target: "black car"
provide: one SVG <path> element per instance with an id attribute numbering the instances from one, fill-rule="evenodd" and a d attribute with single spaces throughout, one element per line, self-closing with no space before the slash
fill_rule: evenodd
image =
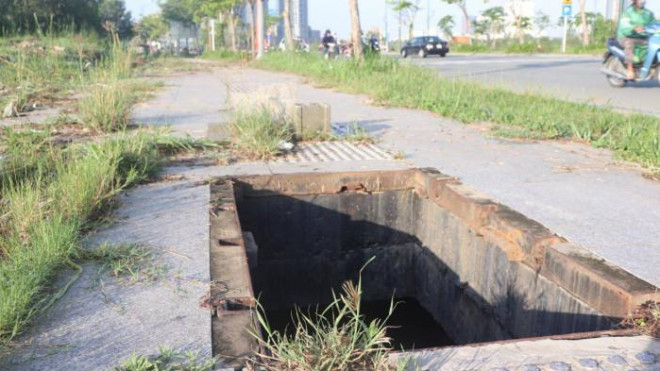
<path id="1" fill-rule="evenodd" d="M 425 36 L 423 37 L 416 37 L 408 41 L 401 49 L 401 56 L 405 58 L 410 55 L 417 54 L 424 59 L 429 55 L 439 55 L 444 58 L 449 52 L 449 47 L 447 42 L 435 36 Z"/>

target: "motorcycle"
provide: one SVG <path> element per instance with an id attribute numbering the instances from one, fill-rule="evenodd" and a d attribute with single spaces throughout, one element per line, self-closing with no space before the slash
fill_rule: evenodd
<path id="1" fill-rule="evenodd" d="M 660 83 L 660 21 L 654 24 L 645 28 L 645 33 L 649 35 L 648 44 L 636 48 L 635 53 L 635 79 L 629 80 L 626 74 L 625 55 L 624 48 L 617 39 L 609 39 L 607 43 L 607 51 L 604 57 L 603 63 L 604 67 L 600 71 L 605 74 L 610 85 L 619 88 L 623 87 L 629 82 L 636 82 L 649 81 L 656 78 Z"/>
<path id="2" fill-rule="evenodd" d="M 324 58 L 327 60 L 334 60 L 338 59 L 339 55 L 339 48 L 337 44 L 335 43 L 328 43 L 325 47 L 325 53 Z"/>
<path id="3" fill-rule="evenodd" d="M 374 37 L 373 37 L 369 39 L 369 43 L 370 49 L 373 54 L 380 54 L 381 48 L 380 49 L 380 44 L 378 38 Z"/>

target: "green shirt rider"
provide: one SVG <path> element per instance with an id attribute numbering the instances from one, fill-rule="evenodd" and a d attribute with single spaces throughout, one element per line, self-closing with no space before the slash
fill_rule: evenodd
<path id="1" fill-rule="evenodd" d="M 619 23 L 618 32 L 618 37 L 625 50 L 625 62 L 627 66 L 627 78 L 631 80 L 635 80 L 634 65 L 635 48 L 637 44 L 646 43 L 648 36 L 645 32 L 645 27 L 654 23 L 655 18 L 652 12 L 645 8 L 646 0 L 633 0 L 631 5 L 622 15 Z"/>

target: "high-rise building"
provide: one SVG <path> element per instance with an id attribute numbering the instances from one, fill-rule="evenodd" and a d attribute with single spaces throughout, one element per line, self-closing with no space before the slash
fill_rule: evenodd
<path id="1" fill-rule="evenodd" d="M 308 18 L 308 0 L 289 0 L 291 5 L 290 8 L 290 16 L 292 32 L 294 38 L 309 39 L 310 35 L 310 30 Z M 278 34 L 280 38 L 284 37 L 284 30 L 283 21 L 280 21 L 278 28 Z M 284 0 L 279 0 L 279 14 L 281 14 L 284 9 Z"/>

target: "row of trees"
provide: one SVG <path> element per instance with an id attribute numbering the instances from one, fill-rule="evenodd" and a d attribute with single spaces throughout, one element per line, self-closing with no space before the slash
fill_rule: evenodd
<path id="1" fill-rule="evenodd" d="M 133 32 L 131 14 L 127 11 L 123 0 L 0 0 L 0 35 L 31 33 L 50 30 L 57 31 L 67 29 L 75 31 L 88 30 L 98 31 L 111 22 L 121 37 L 130 37 Z"/>
<path id="2" fill-rule="evenodd" d="M 495 43 L 496 39 L 492 35 L 502 34 L 508 25 L 515 29 L 517 37 L 522 44 L 526 35 L 535 25 L 539 35 L 549 28 L 551 24 L 550 17 L 540 12 L 534 19 L 516 13 L 516 7 L 512 6 L 509 10 L 514 19 L 512 24 L 505 24 L 506 12 L 504 7 L 499 6 L 488 9 L 482 13 L 479 21 L 473 23 L 469 16 L 467 0 L 438 0 L 448 5 L 454 5 L 459 8 L 463 17 L 463 34 L 467 36 L 474 34 L 485 36 L 489 42 Z M 586 0 L 579 0 L 579 11 L 577 16 L 569 22 L 572 29 L 576 30 L 584 45 L 589 45 L 591 41 L 601 42 L 612 34 L 613 30 L 612 23 L 599 14 L 586 12 Z M 402 40 L 402 26 L 408 26 L 408 38 L 413 38 L 414 24 L 417 14 L 420 9 L 420 0 L 386 0 L 387 3 L 397 15 L 399 26 L 399 40 Z M 455 22 L 452 16 L 448 15 L 441 18 L 437 24 L 443 33 L 452 36 Z M 479 0 L 486 3 L 490 0 Z"/>

